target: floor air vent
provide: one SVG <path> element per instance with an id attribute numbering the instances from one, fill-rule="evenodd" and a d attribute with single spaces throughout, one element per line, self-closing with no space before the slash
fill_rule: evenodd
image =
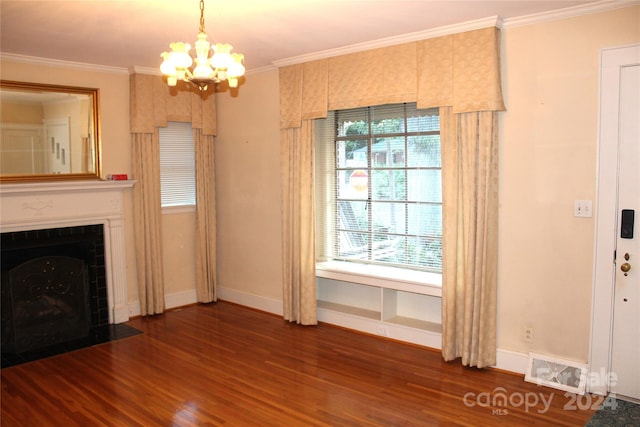
<path id="1" fill-rule="evenodd" d="M 578 394 L 584 394 L 587 377 L 587 369 L 586 365 L 571 361 L 533 353 L 529 353 L 529 357 L 527 369 L 525 376 L 526 381 Z"/>

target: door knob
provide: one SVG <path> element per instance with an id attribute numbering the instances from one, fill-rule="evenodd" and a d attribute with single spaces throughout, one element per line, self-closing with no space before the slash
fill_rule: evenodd
<path id="1" fill-rule="evenodd" d="M 631 270 L 631 266 L 630 264 L 625 262 L 625 263 L 622 264 L 621 267 L 620 266 L 622 272 L 626 273 Z"/>

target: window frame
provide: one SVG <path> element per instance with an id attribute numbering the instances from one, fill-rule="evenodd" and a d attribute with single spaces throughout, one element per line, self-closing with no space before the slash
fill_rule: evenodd
<path id="1" fill-rule="evenodd" d="M 367 199 L 352 199 L 340 197 L 336 182 L 340 171 L 351 171 L 355 168 L 345 165 L 340 165 L 336 159 L 340 141 L 353 140 L 355 135 L 340 136 L 337 129 L 338 123 L 335 112 L 330 112 L 327 119 L 331 125 L 326 122 L 316 127 L 316 159 L 321 168 L 316 168 L 316 179 L 323 177 L 334 181 L 317 186 L 316 198 L 324 208 L 316 206 L 316 227 L 321 229 L 325 226 L 329 231 L 316 233 L 322 241 L 328 233 L 334 233 L 333 240 L 338 239 L 338 234 L 341 230 L 339 218 L 327 219 L 331 214 L 340 216 L 340 208 L 337 204 L 343 201 L 364 201 L 369 206 L 373 203 L 402 203 L 406 211 L 409 204 L 428 204 L 439 205 L 442 213 L 442 199 L 438 202 L 411 201 L 408 196 L 409 190 L 407 185 L 404 191 L 404 198 L 397 200 L 371 199 L 372 173 L 368 173 Z M 369 258 L 366 263 L 345 259 L 333 253 L 330 259 L 321 259 L 324 254 L 331 251 L 327 249 L 328 242 L 320 242 L 319 256 L 316 260 L 316 276 L 331 279 L 353 281 L 360 283 L 406 290 L 407 286 L 430 286 L 434 288 L 432 294 L 438 294 L 441 286 L 441 270 L 422 268 L 411 265 L 393 265 L 373 262 Z M 440 127 L 436 130 L 419 132 L 408 130 L 407 104 L 415 109 L 415 103 L 395 104 L 404 106 L 402 117 L 397 117 L 404 120 L 403 132 L 372 133 L 370 115 L 366 116 L 369 129 L 366 135 L 357 135 L 357 138 L 367 139 L 367 168 L 367 172 L 392 171 L 400 171 L 407 177 L 410 170 L 439 170 L 441 179 L 442 163 L 437 166 L 411 166 L 407 164 L 408 142 L 411 137 L 430 135 L 440 135 Z M 401 137 L 404 142 L 404 164 L 400 167 L 395 165 L 383 167 L 375 166 L 372 162 L 373 151 L 372 147 L 380 137 L 386 138 Z M 328 149 L 319 148 L 323 141 L 328 144 L 329 138 L 333 139 L 333 161 L 326 160 Z M 374 225 L 370 218 L 372 209 L 368 209 L 369 220 L 366 233 L 374 233 Z M 403 239 L 410 237 L 412 233 L 408 233 L 409 221 L 405 219 Z M 431 237 L 439 238 L 442 243 L 442 228 L 439 234 Z M 332 170 L 334 174 L 332 178 L 328 175 Z M 332 134 L 327 133 L 330 126 Z M 328 200 L 336 205 L 330 206 Z M 373 244 L 369 238 L 368 246 Z M 318 195 L 319 191 L 327 194 Z"/>

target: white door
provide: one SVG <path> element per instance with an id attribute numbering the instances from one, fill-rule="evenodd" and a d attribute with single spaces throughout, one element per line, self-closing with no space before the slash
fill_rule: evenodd
<path id="1" fill-rule="evenodd" d="M 611 386 L 611 392 L 624 396 L 640 399 L 640 65 L 622 67 L 620 72 L 619 158 L 618 201 L 618 220 L 616 234 L 616 244 L 613 329 L 611 360 L 611 372 L 614 376 Z"/>
<path id="2" fill-rule="evenodd" d="M 639 176 L 640 161 L 638 124 L 640 120 L 639 106 L 639 92 L 640 44 L 625 47 L 602 49 L 600 60 L 600 80 L 598 162 L 598 192 L 597 196 L 594 275 L 589 371 L 587 386 L 589 392 L 604 395 L 611 392 L 624 396 L 640 398 L 638 394 L 640 385 L 640 293 L 638 289 L 640 277 L 640 214 Z M 622 210 L 634 210 L 634 238 L 621 238 Z M 621 269 L 626 262 L 630 265 L 626 275 Z"/>

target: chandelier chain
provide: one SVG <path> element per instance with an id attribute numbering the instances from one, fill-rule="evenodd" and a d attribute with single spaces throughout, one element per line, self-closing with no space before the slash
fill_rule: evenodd
<path id="1" fill-rule="evenodd" d="M 204 33 L 205 31 L 204 12 L 204 0 L 200 0 L 200 26 L 199 31 L 200 33 Z"/>

